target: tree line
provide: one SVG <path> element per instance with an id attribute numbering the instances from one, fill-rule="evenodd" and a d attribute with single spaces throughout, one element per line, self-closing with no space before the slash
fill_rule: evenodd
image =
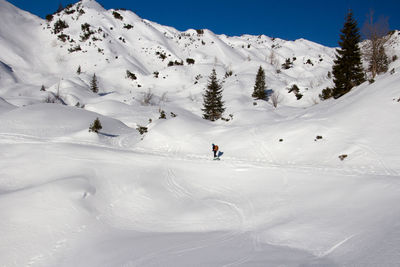
<path id="1" fill-rule="evenodd" d="M 319 97 L 323 100 L 333 97 L 335 99 L 339 98 L 349 92 L 353 87 L 357 86 L 366 81 L 366 74 L 362 64 L 362 56 L 368 64 L 367 70 L 370 74 L 370 82 L 372 82 L 376 75 L 387 71 L 389 62 L 384 46 L 387 40 L 388 27 L 384 20 L 375 22 L 373 17 L 374 13 L 371 11 L 364 26 L 364 35 L 369 39 L 364 47 L 364 56 L 361 52 L 360 47 L 361 37 L 357 22 L 354 18 L 353 12 L 350 9 L 346 16 L 345 21 L 340 36 L 339 47 L 336 51 L 332 73 L 334 86 L 323 90 Z M 204 119 L 214 121 L 221 119 L 225 110 L 224 101 L 222 100 L 223 92 L 222 84 L 217 77 L 216 71 L 214 68 L 209 77 L 208 83 L 203 96 L 203 106 L 202 110 Z M 256 100 L 268 100 L 268 95 L 266 89 L 265 73 L 264 69 L 260 66 L 256 75 L 252 96 Z M 90 88 L 94 93 L 98 93 L 97 78 L 94 74 L 90 83 Z M 272 104 L 276 107 L 278 103 L 278 94 L 272 94 Z M 79 75 L 81 71 L 80 65 L 77 72 Z"/>
<path id="2" fill-rule="evenodd" d="M 334 87 L 324 89 L 320 95 L 321 100 L 325 100 L 331 98 L 337 99 L 349 92 L 353 87 L 357 86 L 366 81 L 366 71 L 370 73 L 370 77 L 369 81 L 373 83 L 375 76 L 388 71 L 389 60 L 385 52 L 384 46 L 388 39 L 388 31 L 387 20 L 383 19 L 376 21 L 374 19 L 374 12 L 370 11 L 368 18 L 364 26 L 364 34 L 368 40 L 364 47 L 364 54 L 362 55 L 360 47 L 361 37 L 357 22 L 354 18 L 353 12 L 349 10 L 346 16 L 345 21 L 340 36 L 339 47 L 336 51 L 332 72 Z M 215 69 L 213 69 L 209 78 L 209 82 L 203 96 L 203 118 L 209 120 L 214 121 L 221 118 L 225 108 L 222 99 L 222 85 L 217 80 Z M 268 96 L 266 91 L 265 72 L 260 65 L 257 73 L 252 97 L 257 100 L 268 100 Z M 274 93 L 272 96 L 272 104 L 276 107 L 279 95 Z M 362 64 L 362 59 L 363 55 L 368 65 L 368 69 L 365 71 Z"/>

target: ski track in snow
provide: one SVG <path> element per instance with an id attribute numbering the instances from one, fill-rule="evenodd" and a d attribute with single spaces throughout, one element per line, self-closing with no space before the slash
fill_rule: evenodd
<path id="1" fill-rule="evenodd" d="M 5 230 L 0 247 L 0 267 L 98 266 L 190 266 L 197 265 L 226 266 L 257 265 L 269 266 L 315 266 L 336 266 L 336 260 L 343 266 L 400 266 L 400 240 L 399 209 L 400 167 L 398 163 L 398 107 L 399 61 L 390 62 L 389 73 L 377 75 L 373 83 L 365 82 L 341 98 L 318 101 L 321 90 L 333 85 L 331 74 L 336 48 L 325 47 L 303 39 L 288 41 L 263 35 L 235 37 L 215 34 L 210 31 L 188 30 L 184 32 L 143 19 L 128 10 L 106 10 L 93 0 L 83 0 L 56 13 L 53 20 L 43 20 L 0 0 L 0 54 L 0 151 L 3 163 L 0 169 L 0 216 L 0 231 Z M 202 97 L 208 82 L 207 76 L 214 67 L 223 87 L 223 100 L 229 120 L 210 123 L 201 118 Z M 264 68 L 269 90 L 280 94 L 279 107 L 272 107 L 271 101 L 254 100 L 251 93 L 258 67 Z M 204 147 L 211 139 L 227 149 L 219 162 L 214 160 Z M 399 55 L 400 33 L 394 30 L 386 47 L 389 58 Z M 96 117 L 100 117 L 104 133 L 87 133 L 87 127 Z M 99 77 L 99 94 L 88 90 L 92 73 Z M 89 23 L 90 40 L 82 39 L 83 23 Z M 56 20 L 69 24 L 59 34 L 55 34 Z M 287 90 L 297 84 L 303 98 L 299 99 Z M 138 135 L 137 126 L 148 126 L 148 134 Z M 281 63 L 291 59 L 292 67 L 284 69 Z M 166 66 L 175 60 L 184 62 L 182 66 Z M 137 80 L 126 78 L 128 70 L 137 76 Z M 349 156 L 344 162 L 337 159 L 342 152 Z M 167 120 L 158 120 L 161 110 L 165 111 Z M 54 100 L 67 105 L 48 104 Z M 197 62 L 190 65 L 189 57 Z M 70 52 L 75 46 L 81 50 Z M 74 71 L 78 65 L 82 73 Z M 115 17 L 117 11 L 124 17 Z"/>
<path id="2" fill-rule="evenodd" d="M 284 206 L 291 206 L 290 188 L 285 172 L 291 170 L 306 173 L 330 173 L 348 176 L 357 176 L 370 175 L 398 178 L 398 172 L 392 168 L 388 168 L 378 154 L 370 147 L 360 144 L 355 145 L 379 158 L 379 164 L 384 167 L 381 173 L 376 170 L 354 166 L 346 166 L 342 168 L 327 166 L 288 164 L 277 164 L 270 160 L 266 160 L 261 157 L 250 159 L 231 157 L 224 155 L 221 161 L 213 162 L 209 156 L 196 154 L 182 154 L 178 151 L 171 152 L 163 150 L 147 150 L 140 148 L 126 146 L 127 142 L 124 136 L 118 137 L 108 137 L 104 139 L 109 143 L 104 143 L 53 137 L 41 138 L 34 136 L 22 134 L 0 133 L 0 144 L 61 144 L 83 146 L 127 153 L 132 153 L 140 156 L 144 155 L 152 157 L 177 161 L 200 162 L 207 162 L 238 171 L 245 171 L 252 168 L 269 168 L 281 170 L 284 186 L 279 199 L 273 199 L 274 203 L 269 205 L 284 205 L 279 201 L 285 201 Z M 222 247 L 226 244 L 238 243 L 242 242 L 244 246 L 252 246 L 252 252 L 262 251 L 259 234 L 251 231 L 251 219 L 254 215 L 253 203 L 239 192 L 230 188 L 229 184 L 210 187 L 199 184 L 198 189 L 217 197 L 204 199 L 204 203 L 217 212 L 221 212 L 221 219 L 228 210 L 238 218 L 233 221 L 231 226 L 232 230 L 201 239 L 191 240 L 176 245 L 156 249 L 127 262 L 122 266 L 158 266 L 169 259 L 183 257 L 189 253 L 198 252 L 214 247 Z M 66 237 L 54 242 L 51 250 L 46 253 L 39 254 L 31 257 L 26 266 L 32 267 L 38 266 L 66 252 L 74 241 L 80 238 L 82 233 L 87 229 L 87 225 L 82 225 L 70 231 Z M 166 172 L 163 179 L 163 185 L 167 191 L 177 198 L 187 198 L 195 201 L 190 188 L 179 182 L 173 168 L 167 166 Z M 322 258 L 327 257 L 355 236 L 351 235 L 334 244 L 324 252 L 318 254 L 317 257 Z M 246 256 L 240 255 L 229 263 L 225 262 L 224 266 L 237 266 L 244 265 L 253 259 L 253 253 Z M 71 160 L 80 160 L 91 161 L 94 160 L 77 155 L 73 156 L 64 155 Z M 263 155 L 271 154 L 264 144 L 260 146 Z M 47 183 L 33 185 L 37 188 Z M 60 181 L 56 180 L 49 183 L 55 183 Z M 14 191 L 2 192 L 8 194 Z M 249 242 L 243 242 L 250 238 Z M 20 189 L 25 190 L 31 187 Z M 291 217 L 296 215 L 287 215 Z"/>
<path id="3" fill-rule="evenodd" d="M 370 147 L 357 143 L 356 145 L 374 155 L 378 158 L 379 163 L 382 167 L 381 171 L 375 169 L 370 166 L 354 166 L 344 165 L 340 167 L 315 165 L 300 163 L 277 163 L 272 160 L 266 160 L 263 158 L 243 158 L 231 157 L 224 155 L 218 163 L 226 166 L 227 165 L 236 168 L 240 171 L 240 168 L 271 168 L 290 169 L 305 172 L 318 172 L 335 173 L 347 176 L 356 176 L 369 175 L 393 177 L 398 177 L 400 170 L 396 170 L 388 167 L 381 158 L 382 157 Z M 124 146 L 124 137 L 118 137 L 116 141 L 112 140 L 109 144 L 101 144 L 97 142 L 70 140 L 66 140 L 63 138 L 45 138 L 22 134 L 0 133 L 0 144 L 15 144 L 26 143 L 30 144 L 47 143 L 55 143 L 77 145 L 92 147 L 98 147 L 113 150 L 117 150 L 158 157 L 163 157 L 176 160 L 185 161 L 210 161 L 213 159 L 209 156 L 196 154 L 182 154 L 176 151 L 172 152 L 154 149 L 150 150 L 134 147 L 133 148 Z M 268 151 L 264 145 L 262 151 Z M 111 140 L 113 137 L 109 137 Z"/>
<path id="4" fill-rule="evenodd" d="M 347 237 L 341 241 L 336 244 L 326 251 L 320 254 L 319 257 L 325 257 L 332 253 L 333 251 L 351 239 L 356 235 L 349 235 L 351 236 Z"/>

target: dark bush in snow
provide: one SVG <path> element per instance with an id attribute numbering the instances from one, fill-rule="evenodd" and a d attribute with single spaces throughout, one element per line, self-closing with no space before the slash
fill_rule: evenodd
<path id="1" fill-rule="evenodd" d="M 299 100 L 301 99 L 303 95 L 299 92 L 300 90 L 296 84 L 293 84 L 291 88 L 289 89 L 288 93 L 289 93 L 293 92 L 295 95 L 298 101 Z"/>
<path id="2" fill-rule="evenodd" d="M 142 136 L 144 134 L 147 133 L 148 129 L 149 128 L 142 126 L 138 125 L 138 127 L 136 128 Z"/>
<path id="3" fill-rule="evenodd" d="M 123 20 L 123 18 L 118 12 L 114 11 L 112 12 L 114 13 L 112 13 L 115 19 Z"/>
<path id="4" fill-rule="evenodd" d="M 126 77 L 132 80 L 136 80 L 137 79 L 136 75 L 128 70 L 126 72 Z"/>
<path id="5" fill-rule="evenodd" d="M 77 45 L 77 46 L 70 48 L 68 50 L 70 53 L 78 51 L 81 51 L 82 50 L 80 46 L 81 45 Z"/>
<path id="6" fill-rule="evenodd" d="M 97 117 L 94 122 L 90 125 L 89 130 L 89 132 L 93 132 L 98 133 L 98 131 L 102 129 L 102 126 L 99 119 Z"/>
<path id="7" fill-rule="evenodd" d="M 128 29 L 128 30 L 133 28 L 134 27 L 130 24 L 125 24 L 123 27 L 123 28 Z"/>
<path id="8" fill-rule="evenodd" d="M 195 63 L 195 60 L 191 58 L 187 58 L 186 60 L 187 64 L 190 64 L 188 65 L 193 64 Z"/>
<path id="9" fill-rule="evenodd" d="M 310 64 L 310 65 L 314 66 L 314 65 L 310 59 L 307 59 L 306 64 Z"/>
<path id="10" fill-rule="evenodd" d="M 68 28 L 69 27 L 68 24 L 64 21 L 60 19 L 58 19 L 55 23 L 53 28 L 54 34 L 58 34 L 59 33 L 64 29 Z"/>
<path id="11" fill-rule="evenodd" d="M 69 38 L 69 36 L 65 34 L 61 33 L 62 34 L 58 35 L 58 39 L 62 41 L 62 42 L 66 42 Z"/>
<path id="12" fill-rule="evenodd" d="M 321 93 L 320 95 L 319 93 L 319 97 L 321 100 L 325 100 L 328 99 L 332 97 L 333 89 L 328 87 L 324 89 L 323 89 Z"/>
<path id="13" fill-rule="evenodd" d="M 166 114 L 164 110 L 159 109 L 159 113 L 160 113 L 159 119 L 166 119 Z"/>
<path id="14" fill-rule="evenodd" d="M 47 14 L 49 15 L 45 15 L 47 16 L 45 17 L 48 22 L 51 22 L 53 20 L 54 16 L 50 14 Z"/>
<path id="15" fill-rule="evenodd" d="M 293 67 L 293 62 L 289 59 L 291 58 L 286 58 L 285 63 L 282 64 L 282 68 L 285 69 L 291 69 L 289 68 Z"/>

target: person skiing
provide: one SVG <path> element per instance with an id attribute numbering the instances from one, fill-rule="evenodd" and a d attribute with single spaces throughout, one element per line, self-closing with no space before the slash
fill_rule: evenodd
<path id="1" fill-rule="evenodd" d="M 217 154 L 219 147 L 218 149 L 218 145 L 215 145 L 213 142 L 212 146 L 212 150 L 214 154 L 214 159 L 217 158 Z"/>

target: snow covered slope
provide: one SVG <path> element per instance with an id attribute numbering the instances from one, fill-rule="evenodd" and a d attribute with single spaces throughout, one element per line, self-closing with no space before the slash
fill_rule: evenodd
<path id="1" fill-rule="evenodd" d="M 366 82 L 339 99 L 320 102 L 318 95 L 322 89 L 333 84 L 330 75 L 335 50 L 304 40 L 289 41 L 261 36 L 232 37 L 214 34 L 207 30 L 190 30 L 183 32 L 145 20 L 126 10 L 105 10 L 96 1 L 84 0 L 72 5 L 45 21 L 0 0 L 0 200 L 0 266 L 249 266 L 398 266 L 400 243 L 400 159 L 399 154 L 400 60 L 393 60 L 388 73 L 378 76 L 372 84 Z M 202 94 L 213 67 L 223 83 L 226 119 L 213 122 L 202 119 Z M 253 100 L 251 96 L 258 66 L 265 68 L 268 89 L 279 92 L 281 101 L 275 109 L 270 102 Z M 400 54 L 400 34 L 396 30 L 388 43 L 387 51 L 391 59 Z M 219 144 L 222 154 L 220 161 L 212 161 L 211 143 Z M 103 127 L 98 134 L 88 131 L 89 126 L 98 117 Z M 89 90 L 93 73 L 98 78 L 99 94 Z M 295 83 L 303 96 L 300 100 L 287 89 Z M 165 112 L 167 119 L 160 119 L 161 110 Z M 287 69 L 281 65 L 288 60 Z"/>
<path id="2" fill-rule="evenodd" d="M 288 41 L 264 36 L 244 36 L 238 37 L 218 36 L 207 30 L 190 30 L 182 32 L 140 18 L 130 11 L 118 10 L 105 10 L 93 0 L 84 0 L 68 7 L 47 21 L 42 20 L 18 9 L 2 0 L 0 6 L 2 28 L 0 32 L 1 40 L 0 47 L 5 53 L 0 54 L 0 60 L 13 68 L 20 82 L 39 87 L 43 84 L 50 87 L 57 83 L 61 77 L 67 80 L 78 78 L 88 83 L 94 72 L 100 79 L 102 92 L 130 93 L 136 96 L 135 91 L 145 91 L 151 89 L 158 95 L 168 92 L 184 91 L 200 97 L 211 67 L 216 67 L 221 78 L 232 70 L 233 76 L 225 80 L 233 90 L 237 90 L 234 85 L 245 88 L 251 95 L 255 72 L 260 65 L 264 67 L 268 75 L 267 81 L 269 88 L 282 92 L 282 101 L 292 105 L 308 106 L 316 101 L 321 90 L 332 83 L 327 76 L 332 64 L 334 50 L 305 40 Z M 299 86 L 304 96 L 299 102 L 293 94 L 287 94 L 287 90 L 294 82 Z M 138 80 L 129 80 L 126 76 L 127 70 L 135 74 Z M 282 65 L 288 59 L 293 63 L 291 68 L 283 70 Z M 83 73 L 80 77 L 75 73 L 80 65 Z"/>

